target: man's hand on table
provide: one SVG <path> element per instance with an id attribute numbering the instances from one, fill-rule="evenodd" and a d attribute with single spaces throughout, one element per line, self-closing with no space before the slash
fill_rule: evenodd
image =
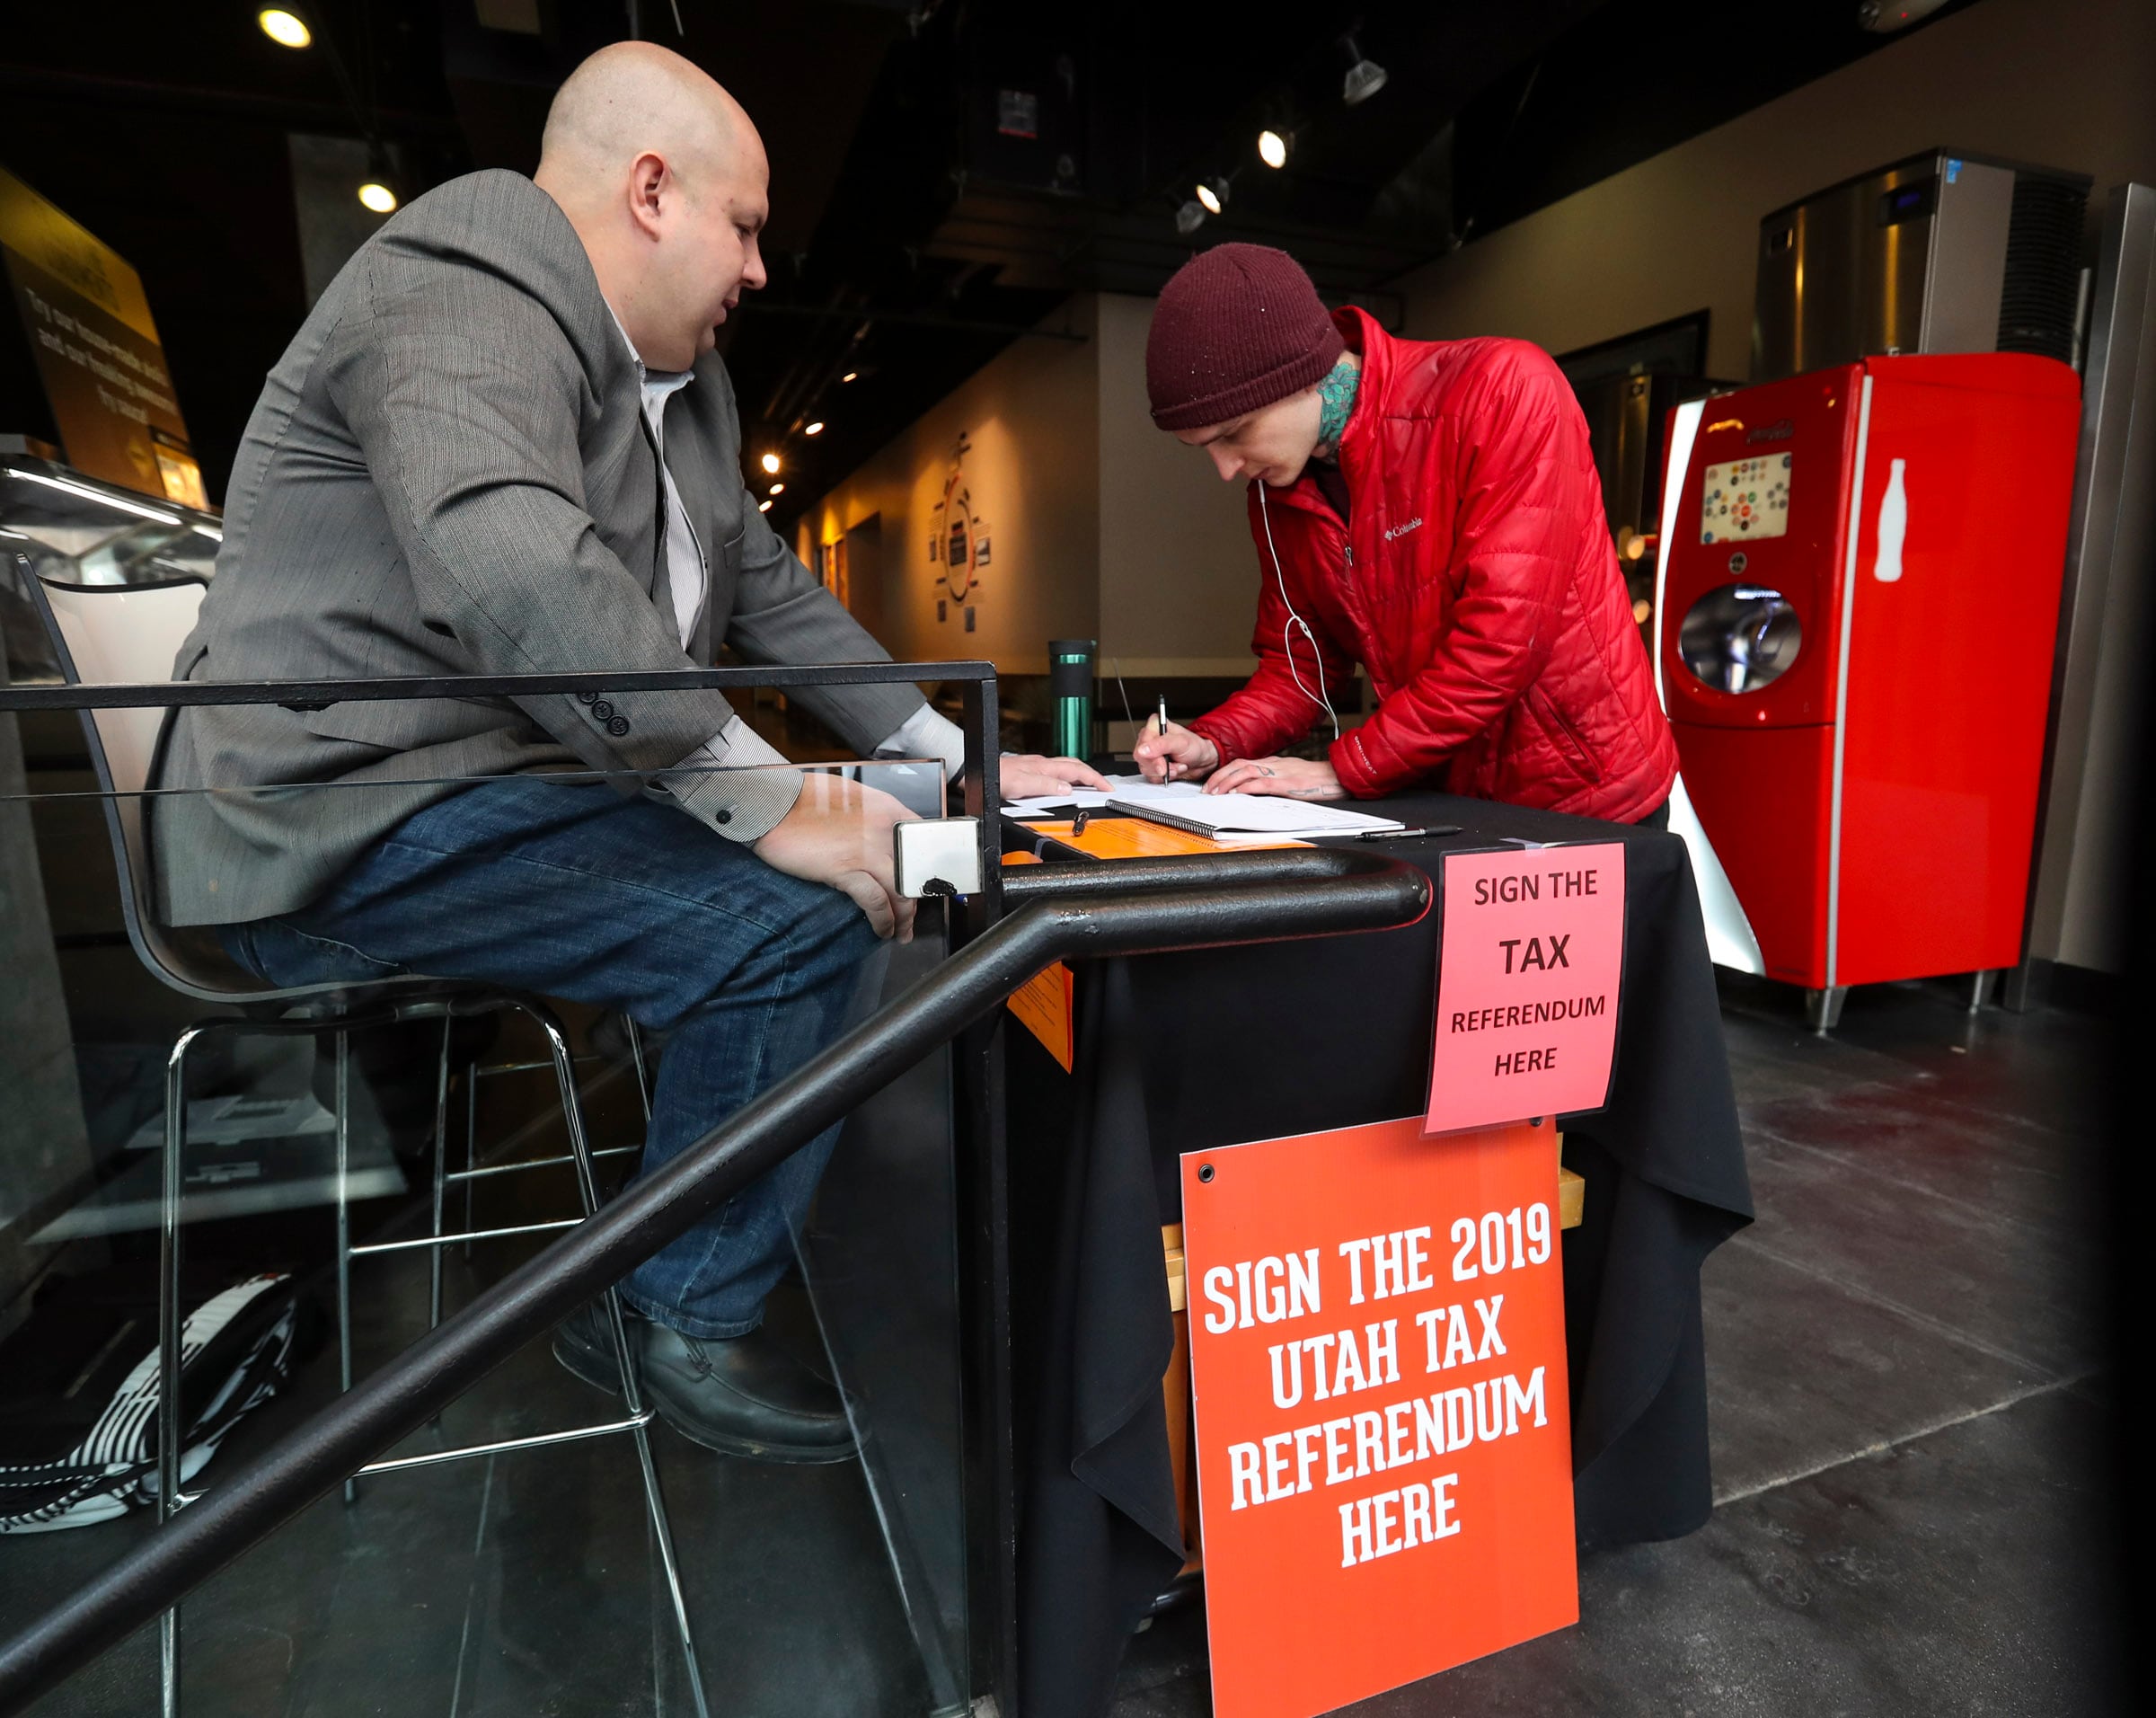
<path id="1" fill-rule="evenodd" d="M 783 819 L 752 845 L 754 853 L 776 870 L 839 890 L 860 907 L 879 936 L 910 942 L 917 903 L 898 894 L 895 884 L 893 827 L 916 817 L 891 794 L 828 773 L 812 770 L 805 775 L 800 796 Z"/>
<path id="2" fill-rule="evenodd" d="M 1348 795 L 1330 763 L 1282 757 L 1239 760 L 1211 775 L 1202 792 L 1212 794 L 1235 792 L 1286 797 L 1304 801 L 1345 800 Z"/>
<path id="3" fill-rule="evenodd" d="M 1149 717 L 1143 735 L 1135 745 L 1133 756 L 1146 781 L 1156 784 L 1200 780 L 1219 765 L 1219 755 L 1213 743 L 1171 722 L 1162 734 L 1156 717 Z"/>
<path id="4" fill-rule="evenodd" d="M 1049 797 L 1078 788 L 1106 790 L 1110 784 L 1085 763 L 1073 757 L 1003 753 L 999 758 L 999 788 L 1005 801 Z"/>

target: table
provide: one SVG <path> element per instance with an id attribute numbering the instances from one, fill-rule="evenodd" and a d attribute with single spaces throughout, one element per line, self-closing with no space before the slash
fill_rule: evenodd
<path id="1" fill-rule="evenodd" d="M 1027 1718 L 1090 1718 L 1107 1710 L 1124 1642 L 1183 1562 L 1161 1385 L 1173 1342 L 1159 1232 L 1180 1216 L 1177 1159 L 1180 1152 L 1419 1114 L 1427 1098 L 1438 936 L 1436 914 L 1389 933 L 1081 964 L 1076 972 L 1076 1058 L 1068 1074 L 1014 1021 L 1006 1032 L 1016 1435 L 1021 1469 L 1020 1679 Z M 1754 1215 L 1714 987 L 1689 859 L 1676 837 L 1484 801 L 1418 793 L 1369 805 L 1413 827 L 1460 824 L 1462 834 L 1376 844 L 1435 873 L 1441 855 L 1514 838 L 1540 842 L 1623 839 L 1628 847 L 1623 986 L 1611 1103 L 1594 1115 L 1563 1120 L 1566 1165 L 1586 1179 L 1585 1222 L 1563 1238 L 1577 1528 L 1582 1548 L 1677 1536 L 1702 1525 L 1711 1507 L 1698 1271 L 1704 1257 Z"/>

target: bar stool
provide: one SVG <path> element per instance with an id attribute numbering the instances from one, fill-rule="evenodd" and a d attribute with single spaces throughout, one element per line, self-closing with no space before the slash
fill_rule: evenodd
<path id="1" fill-rule="evenodd" d="M 435 1262 L 429 1326 L 439 1320 L 441 1250 L 470 1240 L 573 1227 L 582 1217 L 490 1231 L 442 1232 L 450 1034 L 456 1017 L 492 1012 L 518 1012 L 539 1026 L 555 1076 L 584 1216 L 598 1209 L 597 1182 L 567 1034 L 544 1003 L 482 984 L 412 976 L 361 983 L 278 987 L 172 936 L 158 923 L 148 891 L 143 801 L 165 727 L 164 709 L 82 710 L 83 734 L 106 814 L 128 942 L 146 970 L 162 983 L 195 1001 L 243 1011 L 199 1021 L 178 1035 L 168 1060 L 162 1171 L 157 1512 L 161 1524 L 193 1498 L 183 1491 L 180 1386 L 184 1333 L 179 1293 L 186 1064 L 192 1047 L 215 1033 L 334 1036 L 337 1290 L 341 1388 L 351 1386 L 349 1267 L 352 1257 L 412 1245 L 431 1246 Z M 443 1045 L 437 1076 L 434 1234 L 424 1242 L 351 1246 L 349 1211 L 349 1034 L 374 1025 L 423 1019 L 443 1022 Z M 15 559 L 68 684 L 93 686 L 165 681 L 207 589 L 198 578 L 127 586 L 86 586 L 47 579 L 20 553 Z M 359 1473 L 384 1473 L 626 1432 L 636 1445 L 651 1530 L 659 1554 L 696 1714 L 710 1718 L 667 1514 L 647 1429 L 654 1411 L 643 1404 L 617 1295 L 611 1288 L 603 1299 L 623 1384 L 624 1417 L 606 1422 L 376 1461 Z M 180 1714 L 180 1614 L 177 1606 L 161 1618 L 161 1678 L 163 1718 Z M 555 1158 L 503 1166 L 508 1170 L 564 1161 Z"/>

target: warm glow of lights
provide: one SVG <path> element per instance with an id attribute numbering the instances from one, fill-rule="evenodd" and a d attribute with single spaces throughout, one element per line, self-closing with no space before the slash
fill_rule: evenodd
<path id="1" fill-rule="evenodd" d="M 826 426 L 822 421 L 817 421 L 807 425 L 804 430 L 806 436 L 813 437 L 822 433 Z"/>
<path id="2" fill-rule="evenodd" d="M 781 461 L 779 456 L 775 453 L 767 452 L 761 456 L 760 463 L 762 469 L 767 474 L 775 475 L 781 469 Z"/>
<path id="3" fill-rule="evenodd" d="M 367 208 L 377 214 L 389 214 L 398 207 L 398 200 L 393 191 L 386 185 L 377 181 L 369 181 L 359 187 L 358 192 L 358 199 Z"/>
<path id="4" fill-rule="evenodd" d="M 849 384 L 856 380 L 858 376 L 858 371 L 850 371 L 844 374 L 840 378 L 841 384 Z"/>
<path id="5" fill-rule="evenodd" d="M 1219 215 L 1222 211 L 1222 204 L 1218 197 L 1210 186 L 1201 183 L 1196 188 L 1195 194 L 1198 201 L 1209 214 Z"/>
<path id="6" fill-rule="evenodd" d="M 264 33 L 278 45 L 292 49 L 304 49 L 311 45 L 312 33 L 305 21 L 290 11 L 279 8 L 265 8 L 258 13 L 258 22 Z"/>
<path id="7" fill-rule="evenodd" d="M 1262 162 L 1270 168 L 1278 169 L 1284 166 L 1288 155 L 1288 146 L 1286 138 L 1277 131 L 1267 129 L 1260 133 L 1258 141 L 1258 152 Z"/>
<path id="8" fill-rule="evenodd" d="M 767 513 L 771 509 L 773 502 L 767 499 L 758 502 L 758 511 Z"/>
<path id="9" fill-rule="evenodd" d="M 782 493 L 786 485 L 782 482 L 770 484 L 768 491 L 769 495 L 775 497 Z"/>

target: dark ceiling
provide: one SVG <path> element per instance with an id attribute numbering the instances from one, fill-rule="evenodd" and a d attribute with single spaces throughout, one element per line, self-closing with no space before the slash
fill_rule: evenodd
<path id="1" fill-rule="evenodd" d="M 0 91 L 10 113 L 0 157 L 141 270 L 212 494 L 219 494 L 256 389 L 307 309 L 286 133 L 376 134 L 391 146 L 405 195 L 479 165 L 532 168 L 549 92 L 585 52 L 633 31 L 678 48 L 729 85 L 760 124 L 773 164 L 770 284 L 724 332 L 753 455 L 777 447 L 787 460 L 780 524 L 1076 289 L 1152 292 L 1194 251 L 1231 237 L 1279 244 L 1301 258 L 1329 296 L 1397 316 L 1390 285 L 1409 269 L 1872 50 L 1851 0 L 1730 13 L 1702 0 L 1510 0 L 1505 4 L 1314 1 L 1263 11 L 1171 0 L 792 0 L 755 9 L 686 0 L 311 0 L 317 32 L 339 51 L 279 49 L 255 27 L 253 0 L 192 0 L 186 6 L 78 3 L 13 13 L 0 48 Z M 1341 100 L 1348 35 L 1389 75 L 1383 89 L 1352 108 Z M 1229 178 L 1226 208 L 1186 237 L 1174 219 L 1199 177 Z M 1282 172 L 1259 164 L 1254 140 L 1266 125 L 1292 133 L 1294 151 Z M 0 401 L 0 430 L 38 427 L 32 402 Z"/>

